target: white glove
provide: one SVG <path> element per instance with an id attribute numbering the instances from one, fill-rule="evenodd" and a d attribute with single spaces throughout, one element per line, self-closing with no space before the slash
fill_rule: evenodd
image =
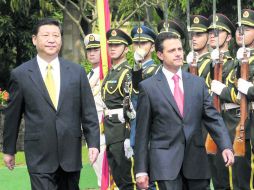
<path id="1" fill-rule="evenodd" d="M 244 57 L 244 48 L 242 47 L 238 49 L 237 54 L 237 58 L 238 60 L 242 60 Z M 249 59 L 250 55 L 250 49 L 249 48 L 245 48 L 247 53 L 247 56 Z"/>
<path id="2" fill-rule="evenodd" d="M 126 115 L 127 113 L 128 118 L 131 119 L 131 120 L 136 118 L 136 112 L 133 106 L 132 102 L 130 102 L 130 110 L 127 110 Z"/>
<path id="3" fill-rule="evenodd" d="M 241 98 L 241 93 L 238 92 L 237 95 L 237 97 L 236 97 L 239 102 Z"/>
<path id="4" fill-rule="evenodd" d="M 226 85 L 219 81 L 215 80 L 214 79 L 211 83 L 211 91 L 220 96 L 220 95 L 222 91 L 226 86 Z"/>
<path id="5" fill-rule="evenodd" d="M 214 61 L 219 60 L 219 50 L 217 49 L 213 49 L 211 53 L 211 59 Z"/>
<path id="6" fill-rule="evenodd" d="M 125 120 L 123 112 L 120 112 L 116 115 L 118 116 L 118 120 L 122 123 L 125 123 Z"/>
<path id="7" fill-rule="evenodd" d="M 128 158 L 128 159 L 132 157 L 134 153 L 132 147 L 130 145 L 130 139 L 125 139 L 124 144 L 124 149 L 126 158 Z"/>
<path id="8" fill-rule="evenodd" d="M 195 57 L 196 61 L 197 64 L 198 60 L 198 53 L 193 51 L 192 51 L 190 52 L 189 52 L 186 58 L 186 61 L 190 66 L 193 62 Z"/>
<path id="9" fill-rule="evenodd" d="M 248 89 L 254 85 L 252 83 L 245 80 L 241 78 L 239 78 L 238 81 L 238 91 L 239 91 L 244 94 L 247 95 Z"/>
<path id="10" fill-rule="evenodd" d="M 141 48 L 137 48 L 137 49 L 134 53 L 134 59 L 136 63 L 140 63 L 143 59 L 144 61 L 144 59 L 146 55 L 146 51 L 145 50 Z"/>

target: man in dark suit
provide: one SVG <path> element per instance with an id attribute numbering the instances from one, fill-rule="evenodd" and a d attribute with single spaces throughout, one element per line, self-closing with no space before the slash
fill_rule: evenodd
<path id="1" fill-rule="evenodd" d="M 12 170 L 15 164 L 16 142 L 22 115 L 24 115 L 25 123 L 24 150 L 31 183 L 32 190 L 42 190 L 46 189 L 55 190 L 78 190 L 80 171 L 82 167 L 81 156 L 81 150 L 82 144 L 81 142 L 82 130 L 89 148 L 89 154 L 90 162 L 94 164 L 99 152 L 99 128 L 97 115 L 94 101 L 90 86 L 84 69 L 79 65 L 70 62 L 58 57 L 62 42 L 61 27 L 58 21 L 51 19 L 42 19 L 35 28 L 32 38 L 33 43 L 36 47 L 38 53 L 36 57 L 14 69 L 11 74 L 9 89 L 10 97 L 7 108 L 5 112 L 4 137 L 3 145 L 4 161 L 7 167 Z"/>
<path id="2" fill-rule="evenodd" d="M 202 122 L 217 144 L 222 153 L 226 166 L 232 165 L 234 161 L 234 156 L 232 150 L 232 145 L 226 128 L 221 117 L 213 106 L 204 79 L 185 72 L 180 69 L 183 63 L 183 50 L 181 42 L 179 38 L 167 32 L 158 35 L 155 43 L 155 47 L 158 57 L 163 63 L 163 67 L 157 74 L 139 84 L 139 95 L 137 113 L 137 126 L 135 150 L 135 169 L 137 185 L 141 188 L 147 189 L 150 176 L 151 181 L 155 181 L 160 190 L 200 190 L 209 189 L 210 181 L 210 174 L 207 156 L 202 135 Z"/>

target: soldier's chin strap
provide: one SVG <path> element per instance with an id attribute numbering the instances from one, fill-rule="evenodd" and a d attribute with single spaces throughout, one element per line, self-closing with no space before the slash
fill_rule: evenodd
<path id="1" fill-rule="evenodd" d="M 200 48 L 193 51 L 199 51 L 204 49 L 207 45 L 208 39 L 209 41 L 209 36 L 207 36 L 206 43 L 205 41 L 204 45 Z"/>
<path id="2" fill-rule="evenodd" d="M 227 31 L 226 33 L 227 33 L 226 37 L 221 45 L 219 45 L 219 48 L 223 47 L 226 42 L 228 35 L 229 35 Z"/>
<path id="3" fill-rule="evenodd" d="M 151 50 L 153 45 L 154 44 L 150 42 L 151 45 L 150 46 L 149 51 L 146 53 L 145 57 L 151 52 L 152 54 Z"/>
<path id="4" fill-rule="evenodd" d="M 116 58 L 114 59 L 119 59 L 123 54 L 125 50 L 125 48 L 128 48 L 126 47 L 128 46 L 124 45 L 125 46 L 121 54 Z"/>
<path id="5" fill-rule="evenodd" d="M 251 46 L 253 46 L 252 49 L 254 48 L 254 35 L 253 37 L 252 35 L 253 39 L 250 43 L 246 44 L 244 45 L 249 48 Z"/>

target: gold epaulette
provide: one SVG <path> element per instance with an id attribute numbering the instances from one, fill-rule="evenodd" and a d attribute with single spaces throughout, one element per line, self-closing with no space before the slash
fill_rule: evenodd
<path id="1" fill-rule="evenodd" d="M 201 75 L 209 62 L 210 62 L 210 59 L 206 59 L 202 64 L 199 69 L 198 71 L 199 75 L 200 77 Z"/>
<path id="2" fill-rule="evenodd" d="M 129 69 L 125 68 L 121 74 L 119 78 L 118 82 L 115 89 L 110 90 L 108 87 L 108 83 L 106 80 L 103 93 L 103 98 L 105 98 L 106 92 L 107 92 L 112 95 L 113 94 L 118 90 L 120 91 L 118 92 L 122 95 L 120 96 L 124 96 L 122 91 L 121 90 L 122 83 L 125 76 L 129 71 Z"/>
<path id="3" fill-rule="evenodd" d="M 157 66 L 150 66 L 147 71 L 146 74 L 148 74 L 152 72 L 156 67 Z"/>
<path id="4" fill-rule="evenodd" d="M 254 55 L 250 57 L 249 59 L 249 63 L 250 65 L 253 61 L 254 62 Z"/>
<path id="5" fill-rule="evenodd" d="M 123 66 L 128 69 L 132 69 L 131 66 L 126 64 L 126 65 Z"/>

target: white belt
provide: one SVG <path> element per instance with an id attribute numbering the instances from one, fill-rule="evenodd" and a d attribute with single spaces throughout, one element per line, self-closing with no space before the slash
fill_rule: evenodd
<path id="1" fill-rule="evenodd" d="M 228 110 L 238 108 L 240 107 L 240 105 L 233 103 L 224 103 L 223 105 L 222 103 L 222 107 L 221 105 L 222 110 Z"/>
<path id="2" fill-rule="evenodd" d="M 105 117 L 106 116 L 110 116 L 114 114 L 123 114 L 123 108 L 119 108 L 117 109 L 105 109 L 104 112 Z"/>
<path id="3" fill-rule="evenodd" d="M 122 123 L 126 122 L 125 121 L 123 114 L 123 108 L 119 108 L 117 109 L 105 109 L 104 112 L 104 116 L 109 116 L 110 117 L 114 114 L 116 114 L 117 115 L 120 122 Z"/>

